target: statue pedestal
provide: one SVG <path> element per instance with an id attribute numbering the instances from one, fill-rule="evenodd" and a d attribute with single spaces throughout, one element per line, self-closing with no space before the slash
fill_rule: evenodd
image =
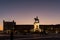
<path id="1" fill-rule="evenodd" d="M 36 23 L 35 21 L 34 26 L 34 32 L 39 31 L 37 32 L 41 32 L 41 29 L 39 27 L 39 23 Z"/>

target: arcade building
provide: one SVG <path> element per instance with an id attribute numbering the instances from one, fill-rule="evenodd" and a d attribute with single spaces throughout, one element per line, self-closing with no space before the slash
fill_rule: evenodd
<path id="1" fill-rule="evenodd" d="M 31 32 L 44 32 L 45 31 L 47 33 L 60 33 L 60 24 L 52 25 L 41 25 L 40 26 L 39 21 L 38 17 L 34 18 L 35 22 L 32 24 L 34 25 L 16 25 L 16 22 L 14 20 L 10 22 L 8 21 L 3 20 L 3 29 L 4 33 L 11 33 L 11 29 L 14 33 L 19 33 L 28 32 L 26 33 Z"/>

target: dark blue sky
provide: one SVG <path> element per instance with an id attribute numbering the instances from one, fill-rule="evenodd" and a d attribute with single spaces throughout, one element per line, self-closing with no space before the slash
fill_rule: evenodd
<path id="1" fill-rule="evenodd" d="M 38 16 L 40 20 L 40 24 L 60 24 L 60 0 L 0 0 L 0 24 L 2 25 L 3 24 L 3 20 L 10 21 L 15 20 L 17 24 L 33 24 L 34 22 L 34 17 Z"/>

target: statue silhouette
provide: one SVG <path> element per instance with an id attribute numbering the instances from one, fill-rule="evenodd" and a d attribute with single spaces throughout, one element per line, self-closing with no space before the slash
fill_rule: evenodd
<path id="1" fill-rule="evenodd" d="M 38 22 L 39 24 L 39 20 L 37 15 L 35 19 L 34 17 L 35 22 Z"/>

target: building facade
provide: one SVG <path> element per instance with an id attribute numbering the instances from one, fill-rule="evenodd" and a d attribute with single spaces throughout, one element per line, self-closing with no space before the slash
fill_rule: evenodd
<path id="1" fill-rule="evenodd" d="M 3 31 L 6 33 L 10 33 L 12 29 L 14 32 L 14 33 L 18 33 L 29 32 L 36 32 L 36 31 L 40 32 L 53 33 L 60 33 L 60 23 L 59 25 L 55 24 L 57 25 L 39 25 L 39 20 L 37 16 L 35 19 L 34 17 L 35 23 L 34 21 L 34 25 L 16 25 L 16 22 L 14 20 L 10 22 L 8 21 L 3 20 Z"/>
<path id="2" fill-rule="evenodd" d="M 14 22 L 14 20 L 10 22 L 8 21 L 3 20 L 3 31 L 7 33 L 10 33 L 12 29 L 13 31 L 14 29 L 15 24 L 16 26 L 16 22 Z"/>

